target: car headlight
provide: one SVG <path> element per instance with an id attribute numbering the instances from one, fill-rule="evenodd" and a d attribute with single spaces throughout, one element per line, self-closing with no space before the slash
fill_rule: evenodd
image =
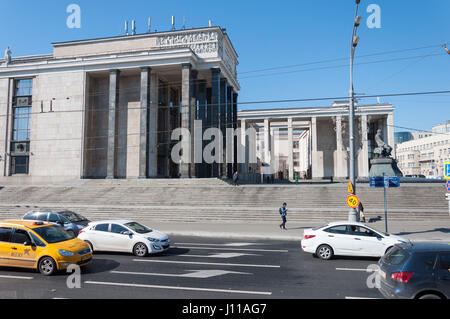
<path id="1" fill-rule="evenodd" d="M 160 242 L 160 240 L 158 239 L 153 238 L 149 237 L 150 238 L 146 238 L 151 242 Z"/>
<path id="2" fill-rule="evenodd" d="M 75 253 L 69 251 L 63 250 L 58 250 L 58 252 L 61 256 L 65 257 L 69 257 L 74 255 Z"/>

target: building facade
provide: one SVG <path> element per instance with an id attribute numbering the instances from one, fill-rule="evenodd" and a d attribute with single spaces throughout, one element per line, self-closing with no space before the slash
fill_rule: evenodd
<path id="1" fill-rule="evenodd" d="M 193 133 L 195 120 L 202 122 L 202 131 L 213 126 L 224 131 L 229 127 L 237 128 L 237 99 L 240 88 L 237 78 L 238 56 L 225 30 L 219 27 L 202 28 L 77 41 L 53 43 L 53 54 L 12 58 L 10 62 L 0 59 L 0 165 L 3 178 L 27 179 L 31 178 L 62 179 L 87 178 L 211 177 L 230 176 L 234 167 L 230 165 L 199 163 L 193 161 L 176 163 L 170 160 L 171 150 L 177 141 L 170 138 L 175 128 L 184 128 Z M 195 146 L 192 138 L 186 149 L 193 160 Z"/>
<path id="2" fill-rule="evenodd" d="M 325 179 L 347 179 L 349 175 L 348 147 L 349 143 L 348 126 L 348 102 L 336 102 L 330 107 L 314 107 L 279 109 L 268 109 L 239 111 L 238 118 L 242 131 L 251 126 L 259 132 L 259 145 L 265 147 L 258 150 L 259 158 L 262 167 L 269 165 L 277 167 L 273 162 L 278 160 L 278 154 L 287 154 L 287 178 L 293 181 L 297 172 L 300 178 Z M 357 178 L 369 178 L 370 162 L 375 146 L 375 136 L 378 129 L 382 130 L 384 140 L 390 145 L 394 145 L 393 106 L 389 104 L 375 104 L 371 105 L 356 105 L 356 164 Z M 287 136 L 287 143 L 276 143 L 279 136 Z M 242 138 L 242 145 L 247 142 Z M 247 170 L 244 165 L 241 170 Z M 277 137 L 273 138 L 274 133 Z"/>
<path id="3" fill-rule="evenodd" d="M 422 133 L 416 138 L 406 142 L 396 145 L 398 165 L 404 176 L 417 176 L 421 175 L 430 178 L 443 178 L 444 174 L 444 162 L 450 162 L 450 124 L 442 124 L 432 128 L 432 133 Z"/>

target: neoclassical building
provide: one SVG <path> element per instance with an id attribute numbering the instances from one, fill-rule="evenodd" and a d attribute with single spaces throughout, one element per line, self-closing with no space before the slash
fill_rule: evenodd
<path id="1" fill-rule="evenodd" d="M 52 54 L 6 58 L 0 61 L 0 166 L 2 178 L 14 178 L 18 179 L 43 178 L 50 180 L 77 178 L 142 178 L 165 177 L 207 177 L 230 176 L 235 166 L 203 163 L 175 163 L 170 160 L 171 149 L 177 141 L 171 140 L 171 134 L 175 128 L 182 127 L 192 131 L 195 119 L 202 121 L 203 130 L 214 126 L 223 130 L 237 125 L 237 99 L 240 88 L 237 77 L 238 56 L 225 30 L 219 27 L 203 28 L 54 43 Z M 189 146 L 192 156 L 194 145 L 193 141 Z"/>
<path id="2" fill-rule="evenodd" d="M 252 126 L 258 133 L 259 139 L 256 143 L 257 153 L 261 164 L 274 165 L 272 161 L 280 161 L 279 154 L 287 154 L 287 172 L 280 172 L 291 180 L 295 178 L 294 173 L 298 173 L 300 178 L 322 179 L 327 178 L 348 178 L 349 172 L 348 147 L 349 143 L 348 126 L 348 102 L 335 102 L 331 107 L 316 107 L 246 110 L 238 112 L 238 120 L 242 130 Z M 394 107 L 389 104 L 371 104 L 369 105 L 356 105 L 356 125 L 355 126 L 356 164 L 357 178 L 368 178 L 373 151 L 376 146 L 375 137 L 377 130 L 381 129 L 385 140 L 390 145 L 394 146 L 394 122 L 393 117 Z M 243 171 L 260 171 L 262 167 L 256 167 L 249 164 L 242 166 Z M 284 142 L 287 134 L 287 143 Z M 243 138 L 242 143 L 247 142 Z"/>

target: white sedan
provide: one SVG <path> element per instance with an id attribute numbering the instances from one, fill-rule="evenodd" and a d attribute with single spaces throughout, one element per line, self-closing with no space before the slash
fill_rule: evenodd
<path id="1" fill-rule="evenodd" d="M 356 256 L 379 257 L 383 256 L 386 252 L 396 244 L 408 242 L 407 240 L 395 235 L 383 233 L 367 226 L 361 223 L 344 221 L 345 222 L 335 222 L 316 228 L 310 229 L 306 229 L 301 243 L 302 249 L 322 259 L 327 260 L 331 258 L 335 255 L 348 256 Z"/>
<path id="2" fill-rule="evenodd" d="M 156 230 L 153 230 L 137 222 L 125 220 L 111 220 L 109 221 L 104 221 L 92 222 L 79 233 L 78 237 L 88 243 L 92 251 L 103 251 L 126 252 L 130 252 L 139 257 L 143 257 L 149 254 L 163 252 L 169 249 L 170 245 L 170 238 L 165 234 Z"/>

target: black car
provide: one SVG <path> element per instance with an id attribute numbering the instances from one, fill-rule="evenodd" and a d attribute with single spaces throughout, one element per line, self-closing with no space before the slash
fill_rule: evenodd
<path id="1" fill-rule="evenodd" d="M 63 216 L 69 220 L 73 223 L 79 226 L 82 226 L 82 228 L 86 227 L 91 221 L 79 214 L 72 211 L 67 210 L 58 212 L 58 213 Z"/>
<path id="2" fill-rule="evenodd" d="M 380 285 L 379 290 L 385 298 L 431 299 L 450 299 L 450 244 L 424 243 L 409 243 L 405 244 L 397 245 L 383 257 L 380 259 L 379 264 Z"/>

